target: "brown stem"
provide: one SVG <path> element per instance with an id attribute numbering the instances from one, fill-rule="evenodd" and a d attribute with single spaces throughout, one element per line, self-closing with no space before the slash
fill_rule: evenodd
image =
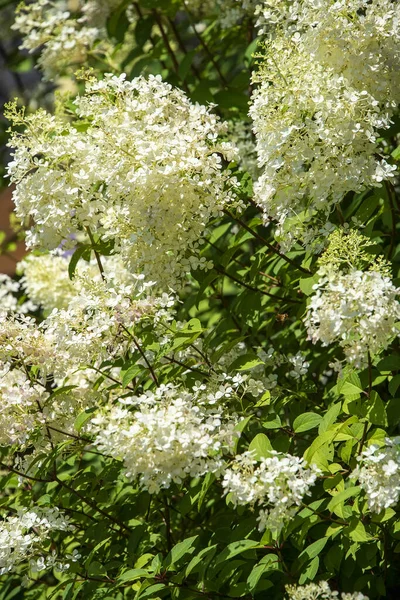
<path id="1" fill-rule="evenodd" d="M 105 278 L 103 266 L 101 262 L 100 254 L 95 249 L 95 241 L 93 237 L 92 233 L 89 227 L 86 227 L 87 232 L 89 236 L 95 256 L 101 276 L 103 281 L 105 281 Z"/>
<path id="2" fill-rule="evenodd" d="M 202 36 L 197 30 L 191 13 L 185 0 L 183 0 L 183 3 L 191 25 L 192 25 L 193 30 L 201 45 L 205 51 L 212 63 L 217 72 L 222 84 L 226 89 L 227 85 L 227 82 L 219 67 L 218 63 L 217 63 Z"/>
<path id="3" fill-rule="evenodd" d="M 133 532 L 129 527 L 99 507 L 96 503 L 91 501 L 86 498 L 79 492 L 71 486 L 61 480 L 57 477 L 54 479 L 63 487 L 64 487 L 74 494 L 79 498 L 86 504 L 112 522 L 117 525 L 122 529 L 129 533 Z"/>
<path id="4" fill-rule="evenodd" d="M 22 477 L 36 482 L 45 483 L 49 483 L 52 481 L 47 479 L 43 479 L 31 476 L 17 470 L 12 467 L 8 466 L 3 463 L 0 463 L 0 468 L 2 468 L 9 471 L 14 473 L 17 475 Z"/>
<path id="5" fill-rule="evenodd" d="M 168 17 L 168 21 L 171 28 L 174 34 L 176 40 L 181 51 L 186 55 L 187 55 L 187 50 L 180 35 L 179 31 L 174 20 L 172 18 Z M 201 80 L 201 76 L 199 71 L 193 63 L 191 65 L 191 69 L 194 76 L 199 80 Z"/>
<path id="6" fill-rule="evenodd" d="M 226 210 L 223 210 L 225 214 L 237 222 L 257 239 L 265 245 L 274 253 L 287 262 L 299 270 L 309 275 L 313 275 L 311 271 L 299 265 L 294 261 L 281 252 L 264 238 L 254 230 L 250 228 L 247 224 L 237 217 L 236 217 Z"/>
<path id="7" fill-rule="evenodd" d="M 189 93 L 189 90 L 186 84 L 182 79 L 179 74 L 179 64 L 176 57 L 174 52 L 171 46 L 163 25 L 162 20 L 160 16 L 154 8 L 152 11 L 156 22 L 159 29 L 166 49 L 171 59 L 176 73 L 180 78 L 182 80 L 182 84 L 186 92 Z"/>
<path id="8" fill-rule="evenodd" d="M 238 279 L 234 276 L 229 273 L 225 270 L 219 267 L 214 265 L 214 269 L 220 273 L 226 276 L 233 281 L 242 286 L 252 291 L 260 293 L 264 295 L 273 299 L 281 300 L 287 302 L 300 304 L 301 302 L 297 300 L 289 298 L 285 298 L 265 291 L 254 287 Z"/>
<path id="9" fill-rule="evenodd" d="M 145 354 L 140 345 L 136 339 L 130 331 L 123 325 L 122 324 L 122 328 L 126 331 L 133 341 L 134 344 L 138 350 L 145 362 L 150 372 L 154 382 L 155 382 L 157 386 L 159 385 L 157 377 L 154 370 L 152 366 L 145 355 Z"/>

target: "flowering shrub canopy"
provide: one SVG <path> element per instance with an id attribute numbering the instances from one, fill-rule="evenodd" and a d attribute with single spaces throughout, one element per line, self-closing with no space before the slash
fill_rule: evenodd
<path id="1" fill-rule="evenodd" d="M 36 0 L 0 9 L 10 23 L 6 47 L 17 35 L 20 49 L 14 59 L 16 77 L 36 67 L 42 83 L 9 102 L 4 112 L 11 129 L 0 132 L 11 153 L 0 172 L 1 182 L 13 183 L 15 239 L 0 238 L 0 253 L 9 255 L 16 239 L 25 239 L 28 252 L 12 277 L 0 274 L 0 600 L 193 600 L 197 599 L 360 600 L 398 599 L 400 524 L 400 278 L 400 188 L 398 170 L 400 155 L 400 4 L 392 0 L 138 0 Z"/>

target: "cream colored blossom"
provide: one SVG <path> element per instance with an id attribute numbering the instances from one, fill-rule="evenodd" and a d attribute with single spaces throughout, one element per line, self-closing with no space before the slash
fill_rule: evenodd
<path id="1" fill-rule="evenodd" d="M 192 268 L 209 268 L 208 262 L 199 259 L 201 244 L 209 220 L 220 215 L 224 207 L 234 202 L 237 182 L 222 166 L 223 158 L 229 160 L 237 156 L 234 146 L 219 139 L 226 131 L 226 126 L 206 107 L 191 103 L 184 93 L 163 82 L 159 76 L 125 81 L 125 74 L 118 77 L 107 75 L 103 81 L 89 81 L 85 94 L 75 100 L 78 115 L 82 122 L 89 125 L 79 132 L 73 125 L 42 111 L 26 118 L 26 133 L 14 135 L 10 143 L 15 149 L 14 159 L 9 166 L 9 173 L 17 185 L 14 197 L 17 215 L 25 219 L 33 219 L 34 224 L 27 236 L 27 244 L 55 249 L 62 241 L 66 248 L 74 246 L 74 234 L 89 229 L 103 240 L 115 240 L 115 250 L 133 272 L 140 272 L 166 289 L 179 284 L 182 277 Z"/>

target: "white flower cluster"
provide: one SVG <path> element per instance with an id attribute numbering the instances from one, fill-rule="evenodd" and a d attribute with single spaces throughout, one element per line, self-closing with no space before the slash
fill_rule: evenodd
<path id="1" fill-rule="evenodd" d="M 73 527 L 66 516 L 56 508 L 35 508 L 33 509 L 21 509 L 16 516 L 11 516 L 0 521 L 0 575 L 11 572 L 20 564 L 36 558 L 35 563 L 41 562 L 43 569 L 47 568 L 46 561 L 46 557 L 41 557 L 40 561 L 37 560 L 38 555 L 43 554 L 42 544 L 48 539 L 50 532 L 55 530 L 64 531 L 70 531 Z"/>
<path id="2" fill-rule="evenodd" d="M 34 303 L 30 300 L 21 303 L 18 299 L 18 295 L 21 290 L 20 283 L 14 280 L 7 275 L 0 272 L 0 311 L 25 314 L 36 309 L 37 308 Z"/>
<path id="3" fill-rule="evenodd" d="M 324 346 L 336 342 L 342 347 L 348 362 L 360 369 L 367 364 L 367 353 L 374 355 L 387 348 L 390 342 L 399 332 L 395 325 L 400 318 L 400 305 L 397 298 L 400 290 L 394 286 L 390 278 L 377 271 L 369 271 L 351 270 L 348 274 L 326 269 L 320 271 L 321 277 L 318 283 L 314 285 L 315 293 L 312 295 L 304 322 L 307 328 L 308 338 L 314 343 L 321 341 Z"/>
<path id="4" fill-rule="evenodd" d="M 126 476 L 131 479 L 139 478 L 140 485 L 151 493 L 155 493 L 164 488 L 168 488 L 172 482 L 179 483 L 188 476 L 199 477 L 209 472 L 220 472 L 224 465 L 223 455 L 232 450 L 239 435 L 235 430 L 236 420 L 235 416 L 225 417 L 223 409 L 215 405 L 208 404 L 207 392 L 201 389 L 196 392 L 191 392 L 177 388 L 170 384 L 142 396 L 121 400 L 100 415 L 94 418 L 92 428 L 96 435 L 95 442 L 101 451 L 124 461 Z"/>
<path id="5" fill-rule="evenodd" d="M 286 586 L 287 596 L 288 600 L 339 600 L 339 598 L 342 600 L 369 600 L 368 597 L 360 592 L 348 593 L 343 593 L 339 594 L 339 592 L 331 590 L 327 581 L 322 581 L 318 583 L 312 583 L 302 586 L 296 586 L 292 585 Z"/>
<path id="6" fill-rule="evenodd" d="M 398 502 L 400 497 L 400 438 L 385 438 L 386 446 L 382 447 L 373 444 L 368 447 L 358 458 L 360 465 L 356 467 L 351 476 L 359 481 L 360 486 L 365 492 L 369 508 L 372 511 L 378 513 L 391 506 L 395 506 Z"/>
<path id="7" fill-rule="evenodd" d="M 101 396 L 100 392 L 93 389 L 93 381 L 88 388 L 87 373 L 80 372 L 80 376 L 57 382 L 61 388 L 65 383 L 71 388 L 53 395 L 45 387 L 41 381 L 31 381 L 23 370 L 15 366 L 11 368 L 9 364 L 0 364 L 0 446 L 8 446 L 12 445 L 21 448 L 34 447 L 38 450 L 48 448 L 50 441 L 54 443 L 65 439 L 69 433 L 74 433 L 74 423 L 77 416 L 85 409 L 95 406 Z"/>
<path id="8" fill-rule="evenodd" d="M 331 0 L 273 3 L 268 0 L 260 7 L 260 21 L 268 35 L 265 44 L 265 59 L 254 79 L 260 82 L 260 87 L 254 92 L 250 112 L 254 122 L 259 164 L 264 170 L 255 187 L 256 201 L 262 210 L 266 221 L 272 218 L 278 222 L 277 236 L 284 247 L 289 248 L 296 237 L 301 237 L 310 220 L 316 214 L 327 222 L 331 209 L 350 191 L 358 192 L 366 187 L 380 186 L 382 181 L 391 177 L 396 168 L 379 156 L 378 139 L 380 130 L 389 128 L 392 116 L 400 99 L 399 73 L 400 45 L 400 6 L 388 0 L 345 0 Z"/>
<path id="9" fill-rule="evenodd" d="M 22 120 L 28 126 L 24 135 L 15 134 L 9 144 L 15 148 L 14 160 L 9 164 L 9 175 L 17 184 L 14 196 L 17 214 L 26 221 L 31 218 L 35 224 L 27 236 L 28 245 L 55 248 L 63 241 L 65 248 L 74 246 L 74 234 L 89 229 L 103 240 L 115 240 L 115 250 L 134 272 L 140 272 L 166 289 L 175 284 L 193 267 L 206 268 L 206 264 L 199 259 L 200 244 L 210 218 L 218 216 L 224 207 L 234 201 L 237 182 L 222 166 L 222 157 L 230 160 L 237 155 L 232 145 L 219 139 L 226 131 L 226 126 L 204 106 L 192 104 L 183 92 L 163 82 L 159 76 L 140 77 L 129 82 L 123 73 L 120 77 L 108 75 L 101 81 L 89 80 L 85 94 L 75 100 L 78 116 L 86 125 L 83 132 L 60 118 L 41 111 Z"/>
<path id="10" fill-rule="evenodd" d="M 48 311 L 55 309 L 66 309 L 76 296 L 84 296 L 93 285 L 101 285 L 103 276 L 107 281 L 109 287 L 122 289 L 126 286 L 136 287 L 140 279 L 126 270 L 119 255 L 100 257 L 103 270 L 102 276 L 97 262 L 94 258 L 87 262 L 81 259 L 77 264 L 72 281 L 69 276 L 68 269 L 71 257 L 69 252 L 64 254 L 56 253 L 49 253 L 37 255 L 31 254 L 17 265 L 18 272 L 24 274 L 19 283 L 32 301 Z M 149 283 L 145 288 L 151 287 Z"/>
<path id="11" fill-rule="evenodd" d="M 246 452 L 235 457 L 233 465 L 225 471 L 223 485 L 226 494 L 230 494 L 230 498 L 235 505 L 256 504 L 261 506 L 258 519 L 260 532 L 266 529 L 279 533 L 287 521 L 295 515 L 304 496 L 309 493 L 309 489 L 316 481 L 319 471 L 315 465 L 306 466 L 303 459 L 287 454 L 271 451 L 269 456 L 258 461 L 255 460 L 252 452 Z"/>
<path id="12" fill-rule="evenodd" d="M 106 37 L 105 23 L 113 8 L 120 4 L 119 0 L 93 0 L 87 1 L 79 0 L 76 15 L 70 12 L 67 0 L 37 0 L 32 3 L 21 4 L 18 8 L 16 18 L 12 28 L 18 31 L 24 36 L 21 48 L 26 49 L 32 52 L 41 49 L 41 54 L 38 63 L 47 79 L 52 79 L 68 68 L 76 68 L 86 60 L 94 45 Z"/>
<path id="13" fill-rule="evenodd" d="M 47 395 L 41 387 L 37 385 L 32 385 L 26 375 L 18 369 L 12 369 L 7 365 L 0 367 L 0 446 L 18 444 L 19 446 L 24 445 L 35 428 L 37 424 L 34 414 L 38 412 L 38 407 Z"/>

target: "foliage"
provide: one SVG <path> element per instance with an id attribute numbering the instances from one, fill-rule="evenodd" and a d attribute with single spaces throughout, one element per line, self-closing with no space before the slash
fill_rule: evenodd
<path id="1" fill-rule="evenodd" d="M 0 277 L 0 308 L 0 600 L 217 599 L 398 598 L 400 538 L 400 450 L 399 243 L 400 192 L 397 178 L 399 81 L 394 59 L 400 52 L 399 5 L 388 0 L 353 0 L 349 8 L 333 1 L 273 2 L 232 1 L 154 0 L 72 3 L 66 16 L 67 2 L 40 0 L 18 9 L 15 23 L 24 36 L 23 49 L 32 53 L 46 77 L 59 87 L 52 111 L 9 104 L 10 143 L 15 155 L 7 169 L 17 188 L 14 196 L 19 218 L 24 220 L 31 251 L 12 278 Z M 341 39 L 347 63 L 330 50 Z M 365 61 L 383 68 L 367 79 Z"/>

